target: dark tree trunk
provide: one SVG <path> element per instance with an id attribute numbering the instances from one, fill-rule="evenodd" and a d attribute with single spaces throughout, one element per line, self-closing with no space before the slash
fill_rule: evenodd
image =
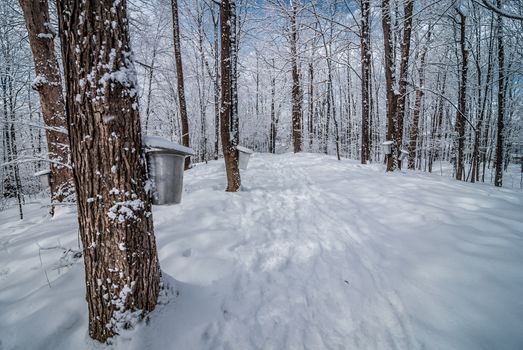
<path id="1" fill-rule="evenodd" d="M 211 7 L 212 10 L 211 15 L 212 13 L 214 40 L 214 87 L 215 131 L 215 145 L 214 143 L 215 151 L 215 160 L 219 159 L 219 151 L 220 129 L 220 76 L 219 53 L 219 20 L 217 15 L 216 17 L 213 7 Z"/>
<path id="2" fill-rule="evenodd" d="M 231 9 L 230 14 L 231 16 L 229 20 L 231 33 L 230 38 L 230 51 L 231 69 L 230 78 L 231 100 L 230 129 L 231 144 L 234 148 L 239 145 L 240 136 L 239 133 L 239 123 L 238 100 L 238 86 L 237 88 L 238 71 L 237 67 L 238 63 L 238 51 L 239 47 L 238 40 L 236 6 L 236 0 L 231 0 L 229 1 Z"/>
<path id="3" fill-rule="evenodd" d="M 498 28 L 497 38 L 498 46 L 498 85 L 497 112 L 498 116 L 497 125 L 496 161 L 495 172 L 495 179 L 494 184 L 498 187 L 502 187 L 503 167 L 504 127 L 505 101 L 505 68 L 504 59 L 505 61 L 504 53 L 503 30 L 502 16 L 498 14 L 497 22 Z M 501 0 L 497 0 L 497 7 L 502 8 Z"/>
<path id="4" fill-rule="evenodd" d="M 401 141 L 396 139 L 396 118 L 397 96 L 394 90 L 395 78 L 394 55 L 394 47 L 392 42 L 391 31 L 390 0 L 382 0 L 382 23 L 384 43 L 384 60 L 386 84 L 387 108 L 387 130 L 386 137 L 388 141 L 399 142 Z M 394 171 L 397 166 L 397 158 L 396 147 L 393 145 L 391 154 L 386 157 L 386 161 L 387 171 Z"/>
<path id="5" fill-rule="evenodd" d="M 227 186 L 226 191 L 230 192 L 234 192 L 238 191 L 241 185 L 241 181 L 238 163 L 238 152 L 233 143 L 231 135 L 231 118 L 233 110 L 232 81 L 232 59 L 231 52 L 233 48 L 231 45 L 231 36 L 237 34 L 230 29 L 232 29 L 230 23 L 233 18 L 231 0 L 222 0 L 220 7 L 221 41 L 221 98 L 220 121 L 221 138 L 227 176 Z"/>
<path id="6" fill-rule="evenodd" d="M 277 128 L 277 124 L 275 112 L 275 79 L 274 75 L 271 79 L 271 105 L 270 109 L 271 119 L 270 129 L 269 146 L 269 152 L 271 153 L 275 153 L 276 151 L 276 144 Z M 273 61 L 273 68 L 274 66 L 274 59 Z"/>
<path id="7" fill-rule="evenodd" d="M 60 72 L 54 49 L 54 34 L 50 25 L 49 10 L 47 0 L 20 0 L 20 4 L 23 11 L 34 62 L 36 77 L 33 87 L 39 94 L 43 119 L 47 127 L 46 136 L 48 147 L 48 156 L 50 160 L 52 202 L 74 201 L 74 189 L 73 178 L 70 163 L 70 156 L 69 139 L 67 133 L 67 125 Z"/>
<path id="8" fill-rule="evenodd" d="M 147 82 L 148 80 L 147 92 L 145 118 L 145 127 L 144 134 L 146 135 L 148 134 L 148 130 L 150 118 L 152 94 L 152 85 L 154 73 L 154 66 L 156 58 L 157 51 L 155 46 L 152 53 L 152 58 L 150 67 L 148 67 L 148 73 Z"/>
<path id="9" fill-rule="evenodd" d="M 301 152 L 301 120 L 302 106 L 300 82 L 300 75 L 298 66 L 297 49 L 298 32 L 297 31 L 297 7 L 292 4 L 292 12 L 290 18 L 291 23 L 290 42 L 290 48 L 292 72 L 292 131 L 293 147 L 294 153 Z"/>
<path id="10" fill-rule="evenodd" d="M 103 342 L 123 329 L 131 326 L 155 307 L 160 287 L 160 272 L 153 227 L 150 199 L 145 189 L 146 179 L 136 85 L 136 77 L 130 44 L 125 0 L 117 2 L 110 0 L 86 1 L 62 0 L 57 2 L 67 96 L 66 107 L 70 139 L 74 178 L 77 191 L 78 215 L 80 234 L 83 246 L 88 307 L 89 311 L 89 333 L 92 338 Z"/>
<path id="11" fill-rule="evenodd" d="M 173 23 L 173 31 L 174 49 L 177 78 L 178 95 L 179 101 L 180 115 L 182 134 L 182 144 L 187 147 L 190 147 L 189 136 L 189 128 L 187 111 L 185 95 L 183 67 L 181 54 L 180 37 L 180 31 L 177 0 L 171 0 Z M 185 170 L 189 169 L 190 165 L 190 157 L 185 157 Z"/>
<path id="12" fill-rule="evenodd" d="M 314 80 L 314 71 L 313 62 L 309 62 L 309 108 L 308 123 L 309 145 L 309 150 L 312 151 L 312 148 L 314 136 Z"/>
<path id="13" fill-rule="evenodd" d="M 6 178 L 1 180 L 4 181 L 4 196 L 10 198 L 15 197 L 17 200 L 20 220 L 23 220 L 24 216 L 23 211 L 23 199 L 19 169 L 19 166 L 17 160 L 18 154 L 15 125 L 16 117 L 14 106 L 13 76 L 11 74 L 11 66 L 7 65 L 5 69 L 5 75 L 0 76 L 0 83 L 2 90 L 2 96 L 4 120 L 4 135 L 6 158 L 8 165 L 9 172 Z"/>
<path id="14" fill-rule="evenodd" d="M 401 46 L 401 59 L 400 66 L 399 89 L 399 93 L 397 100 L 396 133 L 396 151 L 399 156 L 402 147 L 403 133 L 403 128 L 406 108 L 405 107 L 407 99 L 407 87 L 408 83 L 407 79 L 408 67 L 410 52 L 410 45 L 412 28 L 413 14 L 414 0 L 406 0 L 404 7 L 404 17 L 403 40 Z M 401 168 L 401 162 L 398 162 L 398 167 Z"/>
<path id="15" fill-rule="evenodd" d="M 370 57 L 371 53 L 369 48 L 370 44 L 370 32 L 369 19 L 370 5 L 369 0 L 361 0 L 361 13 L 362 13 L 360 38 L 361 40 L 361 77 L 362 109 L 361 144 L 361 163 L 366 164 L 370 157 L 369 133 L 370 111 Z"/>
<path id="16" fill-rule="evenodd" d="M 459 86 L 459 93 L 458 110 L 456 116 L 456 123 L 455 128 L 457 141 L 455 151 L 457 152 L 456 157 L 456 180 L 464 180 L 464 152 L 465 130 L 466 100 L 466 93 L 468 69 L 468 51 L 466 47 L 466 16 L 458 10 L 458 13 L 460 17 L 460 43 L 462 63 L 461 68 L 461 76 Z"/>

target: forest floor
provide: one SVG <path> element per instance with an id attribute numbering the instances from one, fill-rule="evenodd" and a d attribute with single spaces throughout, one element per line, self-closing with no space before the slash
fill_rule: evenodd
<path id="1" fill-rule="evenodd" d="M 149 322 L 119 336 L 111 346 L 95 345 L 87 339 L 87 308 L 84 296 L 83 262 L 74 254 L 78 249 L 76 220 L 74 211 L 60 210 L 52 220 L 40 204 L 27 205 L 27 219 L 19 222 L 15 208 L 0 212 L 0 349 L 187 349 L 523 349 L 523 191 L 459 182 L 433 174 L 410 172 L 385 173 L 381 165 L 363 166 L 351 161 L 316 154 L 254 154 L 248 170 L 242 173 L 242 192 L 226 194 L 223 161 L 197 166 L 186 173 L 184 198 L 181 205 L 154 207 L 154 221 L 161 267 L 166 279 L 173 282 L 179 294 L 150 315 Z"/>

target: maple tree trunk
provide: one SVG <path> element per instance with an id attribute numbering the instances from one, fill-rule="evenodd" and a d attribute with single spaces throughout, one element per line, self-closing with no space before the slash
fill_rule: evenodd
<path id="1" fill-rule="evenodd" d="M 465 128 L 466 98 L 466 93 L 468 69 L 468 51 L 466 47 L 466 18 L 464 14 L 458 11 L 460 18 L 460 44 L 462 60 L 460 84 L 459 87 L 459 93 L 458 110 L 456 114 L 456 121 L 455 128 L 457 141 L 456 144 L 456 180 L 464 180 L 464 150 Z"/>
<path id="2" fill-rule="evenodd" d="M 498 187 L 502 187 L 503 165 L 504 121 L 505 107 L 505 68 L 504 59 L 505 61 L 504 53 L 503 30 L 502 16 L 498 14 L 497 24 L 498 28 L 497 38 L 498 44 L 498 88 L 497 105 L 498 109 L 497 112 L 498 116 L 497 125 L 496 161 L 495 170 L 495 179 L 494 184 Z M 497 0 L 497 4 L 498 8 L 501 8 L 501 0 Z"/>
<path id="3" fill-rule="evenodd" d="M 238 191 L 241 185 L 241 181 L 238 160 L 239 156 L 231 137 L 231 118 L 233 110 L 232 81 L 232 63 L 231 50 L 233 49 L 231 43 L 231 35 L 236 35 L 231 30 L 230 20 L 233 19 L 231 1 L 227 0 L 222 0 L 220 6 L 221 43 L 221 97 L 220 120 L 220 129 L 223 153 L 224 155 L 227 178 L 227 186 L 226 191 L 230 192 L 234 192 Z"/>
<path id="4" fill-rule="evenodd" d="M 230 129 L 230 133 L 231 143 L 233 147 L 238 146 L 240 138 L 239 131 L 238 93 L 238 87 L 237 85 L 238 71 L 237 67 L 238 63 L 238 51 L 237 28 L 236 5 L 236 0 L 230 0 L 229 2 L 231 10 L 230 11 L 230 18 L 228 23 L 230 23 L 230 51 L 231 69 L 230 78 L 231 100 Z"/>
<path id="5" fill-rule="evenodd" d="M 394 90 L 395 74 L 393 48 L 391 35 L 390 0 L 382 0 L 382 23 L 384 43 L 384 60 L 386 84 L 387 108 L 387 128 L 386 137 L 387 141 L 400 142 L 395 140 L 396 136 L 396 115 L 397 97 Z M 394 171 L 397 166 L 397 157 L 396 148 L 393 144 L 391 155 L 386 156 L 386 167 L 387 171 Z"/>
<path id="6" fill-rule="evenodd" d="M 269 144 L 269 152 L 274 154 L 276 151 L 276 142 L 277 130 L 276 126 L 275 103 L 275 79 L 274 75 L 271 79 L 271 99 L 270 112 L 271 118 Z M 273 67 L 274 65 L 274 59 L 273 61 Z"/>
<path id="7" fill-rule="evenodd" d="M 189 128 L 187 111 L 185 95 L 183 67 L 181 54 L 180 37 L 180 30 L 178 14 L 178 7 L 177 0 L 171 0 L 173 23 L 173 31 L 174 49 L 177 78 L 178 96 L 179 101 L 182 138 L 182 144 L 187 147 L 190 147 L 189 136 Z M 185 159 L 185 170 L 189 169 L 191 159 L 188 155 Z"/>
<path id="8" fill-rule="evenodd" d="M 362 109 L 361 144 L 361 163 L 366 164 L 370 157 L 369 134 L 370 108 L 370 59 L 371 54 L 369 49 L 370 41 L 369 43 L 370 36 L 369 19 L 370 5 L 369 0 L 361 0 L 361 13 L 362 13 L 360 38 L 361 40 L 361 77 Z"/>
<path id="9" fill-rule="evenodd" d="M 74 201 L 74 186 L 72 172 L 70 164 L 70 150 L 61 79 L 59 68 L 54 49 L 54 40 L 55 34 L 50 26 L 49 9 L 47 0 L 20 0 L 20 4 L 23 11 L 35 68 L 36 78 L 32 86 L 39 94 L 43 120 L 47 127 L 45 132 L 47 141 L 50 162 L 52 203 L 67 201 Z"/>
<path id="10" fill-rule="evenodd" d="M 314 136 L 314 128 L 313 130 L 314 124 L 314 69 L 313 64 L 311 61 L 309 64 L 309 103 L 308 124 L 309 146 L 309 150 L 312 151 L 312 148 Z"/>
<path id="11" fill-rule="evenodd" d="M 75 183 L 77 190 L 78 216 L 80 235 L 83 246 L 86 286 L 86 297 L 89 314 L 89 336 L 103 342 L 124 328 L 129 328 L 155 307 L 160 287 L 160 272 L 153 227 L 150 198 L 145 189 L 146 179 L 136 85 L 136 77 L 130 45 L 125 0 L 114 2 L 110 0 L 86 1 L 62 0 L 57 2 L 67 96 L 66 105 Z"/>
<path id="12" fill-rule="evenodd" d="M 292 12 L 290 17 L 291 23 L 290 41 L 291 49 L 292 83 L 292 129 L 293 149 L 294 153 L 301 152 L 301 115 L 302 111 L 300 85 L 300 77 L 297 59 L 297 42 L 298 38 L 296 21 L 297 13 L 297 7 L 292 4 Z"/>
<path id="13" fill-rule="evenodd" d="M 413 14 L 414 0 L 406 0 L 404 7 L 404 17 L 403 40 L 401 46 L 401 59 L 400 66 L 399 89 L 399 94 L 397 99 L 396 134 L 396 151 L 398 156 L 402 148 L 403 130 L 405 111 L 405 107 L 407 96 L 407 87 L 408 83 L 407 79 L 408 67 L 410 52 L 410 45 L 412 28 Z M 398 168 L 401 168 L 401 162 L 398 162 Z"/>

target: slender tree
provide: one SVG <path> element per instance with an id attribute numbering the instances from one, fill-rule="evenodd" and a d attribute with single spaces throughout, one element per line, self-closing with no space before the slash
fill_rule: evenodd
<path id="1" fill-rule="evenodd" d="M 410 137 L 408 151 L 409 151 L 408 160 L 408 169 L 415 169 L 415 165 L 416 147 L 418 139 L 418 133 L 419 127 L 420 115 L 422 111 L 422 100 L 424 95 L 425 69 L 425 65 L 426 55 L 430 41 L 431 35 L 430 29 L 426 36 L 427 36 L 425 45 L 423 46 L 420 58 L 420 66 L 418 71 L 419 79 L 419 85 L 416 90 L 414 108 L 411 126 L 409 136 Z"/>
<path id="2" fill-rule="evenodd" d="M 160 286 L 160 272 L 153 227 L 150 198 L 145 189 L 146 181 L 140 122 L 137 101 L 137 85 L 132 53 L 130 49 L 126 1 L 99 0 L 91 1 L 62 0 L 57 2 L 66 86 L 66 107 L 74 176 L 77 193 L 79 229 L 83 245 L 90 337 L 103 342 L 124 328 L 128 328 L 155 307 Z"/>
<path id="3" fill-rule="evenodd" d="M 461 53 L 461 73 L 459 85 L 458 110 L 457 109 L 455 126 L 456 136 L 455 148 L 456 156 L 455 164 L 456 172 L 456 180 L 464 180 L 464 154 L 465 132 L 466 97 L 468 70 L 468 51 L 466 45 L 466 17 L 464 13 L 457 9 L 460 20 L 460 37 L 459 42 Z"/>
<path id="4" fill-rule="evenodd" d="M 498 13 L 497 18 L 497 33 L 498 55 L 498 84 L 497 107 L 497 131 L 496 154 L 495 177 L 494 185 L 498 187 L 502 187 L 503 167 L 504 130 L 505 100 L 505 62 L 504 44 L 503 33 L 503 24 L 502 15 Z M 502 10 L 502 5 L 501 0 L 497 0 L 497 7 Z"/>
<path id="5" fill-rule="evenodd" d="M 400 142 L 400 140 L 396 140 L 397 133 L 396 132 L 397 116 L 396 112 L 397 98 L 394 87 L 395 83 L 394 48 L 392 40 L 390 6 L 390 0 L 382 0 L 382 23 L 384 46 L 384 67 L 386 82 L 386 95 L 387 101 L 386 105 L 387 125 L 386 140 L 394 142 Z M 396 147 L 393 145 L 391 154 L 386 159 L 387 171 L 394 171 L 397 166 L 397 158 Z"/>
<path id="6" fill-rule="evenodd" d="M 290 15 L 290 48 L 292 72 L 292 131 L 293 147 L 294 153 L 301 152 L 302 143 L 301 126 L 302 102 L 301 95 L 300 76 L 298 64 L 297 49 L 298 34 L 297 25 L 297 16 L 298 10 L 296 5 L 292 0 L 291 2 L 292 11 Z"/>
<path id="7" fill-rule="evenodd" d="M 190 147 L 189 136 L 189 126 L 186 102 L 185 93 L 183 68 L 180 41 L 180 29 L 178 11 L 178 5 L 177 0 L 171 0 L 173 23 L 173 31 L 174 49 L 177 79 L 178 94 L 182 135 L 182 144 L 187 147 Z M 187 170 L 190 166 L 190 157 L 185 157 L 185 169 Z"/>
<path id="8" fill-rule="evenodd" d="M 238 191 L 241 185 L 241 181 L 238 160 L 238 152 L 233 142 L 234 135 L 231 132 L 231 124 L 234 103 L 232 89 L 233 74 L 232 63 L 232 50 L 234 49 L 231 42 L 231 37 L 236 35 L 236 32 L 232 30 L 231 20 L 235 18 L 232 13 L 234 9 L 231 3 L 235 0 L 222 0 L 220 6 L 221 47 L 221 98 L 220 121 L 220 129 L 223 153 L 224 154 L 227 179 L 227 186 L 226 191 L 230 192 L 234 192 Z"/>
<path id="9" fill-rule="evenodd" d="M 276 153 L 276 147 L 277 125 L 277 121 L 275 111 L 275 97 L 276 83 L 274 74 L 271 78 L 271 93 L 270 116 L 271 114 L 269 141 L 269 153 Z M 274 71 L 274 58 L 272 61 L 272 68 Z"/>
<path id="10" fill-rule="evenodd" d="M 408 68 L 410 53 L 410 45 L 412 29 L 413 15 L 414 0 L 405 0 L 404 7 L 404 15 L 403 38 L 401 46 L 401 57 L 399 83 L 399 94 L 397 98 L 396 125 L 395 124 L 396 134 L 396 151 L 399 156 L 402 147 L 403 131 L 407 96 L 408 76 Z M 401 168 L 401 162 L 398 162 L 398 167 Z"/>
<path id="11" fill-rule="evenodd" d="M 361 90 L 362 98 L 361 102 L 362 106 L 361 139 L 361 163 L 366 164 L 370 157 L 369 136 L 370 104 L 370 60 L 371 56 L 370 47 L 370 28 L 369 24 L 370 2 L 369 0 L 361 0 L 361 25 L 360 30 L 361 52 Z"/>

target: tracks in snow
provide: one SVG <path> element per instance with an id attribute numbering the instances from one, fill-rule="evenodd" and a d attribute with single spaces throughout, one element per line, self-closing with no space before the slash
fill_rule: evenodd
<path id="1" fill-rule="evenodd" d="M 330 193 L 328 187 L 314 182 L 311 172 L 317 177 L 332 177 L 333 169 L 311 164 L 305 156 L 301 161 L 293 160 L 294 167 L 286 166 L 287 158 L 277 158 L 262 169 L 256 167 L 256 177 L 263 179 L 263 188 L 245 189 L 251 197 L 242 203 L 239 233 L 245 235 L 241 241 L 230 248 L 235 257 L 237 271 L 230 296 L 222 301 L 223 319 L 218 321 L 206 332 L 209 348 L 225 348 L 233 338 L 235 348 L 258 348 L 271 349 L 292 348 L 299 343 L 310 349 L 374 348 L 378 349 L 411 348 L 415 341 L 400 299 L 389 284 L 385 274 L 380 272 L 381 257 L 372 249 L 382 235 L 372 231 L 360 216 L 361 209 L 349 196 L 350 191 L 343 193 Z M 334 179 L 347 182 L 344 187 L 350 189 L 350 180 Z"/>

